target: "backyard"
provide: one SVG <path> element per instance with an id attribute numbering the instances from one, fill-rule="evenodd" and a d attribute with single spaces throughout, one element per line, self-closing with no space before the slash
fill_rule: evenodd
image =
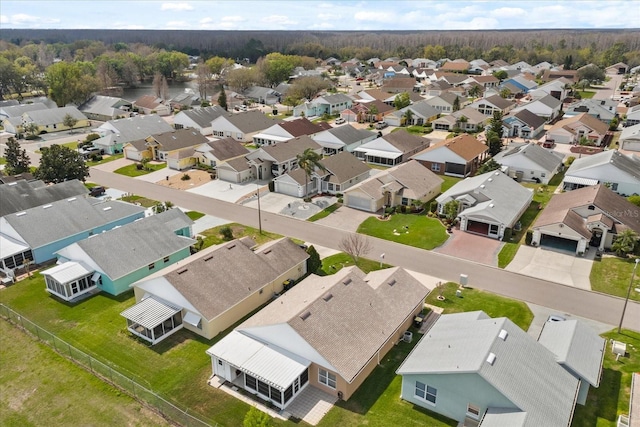
<path id="1" fill-rule="evenodd" d="M 445 228 L 439 220 L 435 218 L 430 218 L 423 214 L 408 214 L 397 213 L 390 215 L 386 220 L 381 220 L 376 217 L 371 217 L 365 220 L 358 228 L 358 233 L 364 234 L 391 241 L 428 250 L 430 250 L 443 244 L 449 237 Z"/>
<path id="2" fill-rule="evenodd" d="M 203 244 L 200 250 L 211 246 L 220 244 L 229 241 L 222 235 L 223 229 L 229 228 L 231 230 L 232 238 L 237 239 L 244 237 L 251 237 L 259 245 L 263 244 L 269 241 L 281 238 L 282 236 L 277 234 L 264 231 L 261 234 L 258 229 L 235 223 L 231 223 L 209 229 L 199 233 L 203 238 Z"/>

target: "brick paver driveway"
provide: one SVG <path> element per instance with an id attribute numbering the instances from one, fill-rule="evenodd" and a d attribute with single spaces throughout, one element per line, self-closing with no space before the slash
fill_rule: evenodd
<path id="1" fill-rule="evenodd" d="M 502 246 L 502 242 L 498 240 L 469 233 L 455 229 L 450 238 L 441 246 L 432 251 L 492 266 L 497 266 L 497 256 Z"/>

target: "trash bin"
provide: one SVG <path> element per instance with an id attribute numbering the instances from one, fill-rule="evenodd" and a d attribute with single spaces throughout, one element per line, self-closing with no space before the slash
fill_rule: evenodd
<path id="1" fill-rule="evenodd" d="M 277 109 L 273 109 L 272 112 L 273 115 L 278 115 L 278 111 Z"/>
<path id="2" fill-rule="evenodd" d="M 462 297 L 462 290 L 458 289 L 457 291 L 456 289 L 456 296 L 460 298 Z"/>

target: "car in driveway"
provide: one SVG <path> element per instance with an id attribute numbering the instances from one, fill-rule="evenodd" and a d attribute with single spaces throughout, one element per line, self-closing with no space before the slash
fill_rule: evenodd
<path id="1" fill-rule="evenodd" d="M 550 315 L 547 320 L 547 322 L 559 322 L 567 320 L 563 317 L 558 315 Z"/>
<path id="2" fill-rule="evenodd" d="M 97 155 L 102 154 L 102 152 L 100 148 L 93 146 L 87 146 L 89 147 L 84 147 L 78 150 L 81 155 L 85 158 L 88 158 L 93 155 Z"/>
<path id="3" fill-rule="evenodd" d="M 97 186 L 90 189 L 89 194 L 92 197 L 98 197 L 104 195 L 106 191 L 105 187 L 101 186 Z"/>
<path id="4" fill-rule="evenodd" d="M 337 118 L 334 123 L 337 125 L 345 123 L 345 119 L 341 117 L 339 118 Z"/>

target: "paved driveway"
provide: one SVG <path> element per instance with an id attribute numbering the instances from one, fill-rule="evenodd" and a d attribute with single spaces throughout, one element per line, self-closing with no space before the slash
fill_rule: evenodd
<path id="1" fill-rule="evenodd" d="M 375 214 L 370 213 L 351 208 L 344 206 L 342 206 L 329 216 L 319 220 L 316 223 L 351 232 L 356 232 L 359 225 L 364 221 Z"/>
<path id="2" fill-rule="evenodd" d="M 570 254 L 543 248 L 522 245 L 513 260 L 506 268 L 506 270 L 562 284 L 587 290 L 591 290 L 590 280 L 589 278 L 595 251 L 591 251 L 584 257 L 580 257 Z"/>
<path id="3" fill-rule="evenodd" d="M 456 229 L 454 229 L 450 235 L 449 239 L 441 246 L 432 251 L 492 266 L 497 266 L 497 256 L 502 246 L 502 242 L 498 240 L 482 236 L 469 233 Z"/>

